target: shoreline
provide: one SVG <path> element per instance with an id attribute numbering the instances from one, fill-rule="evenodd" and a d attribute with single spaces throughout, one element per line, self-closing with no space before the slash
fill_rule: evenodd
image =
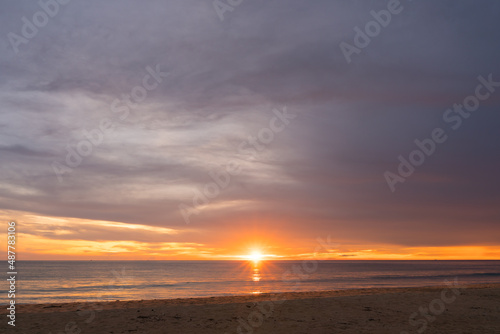
<path id="1" fill-rule="evenodd" d="M 368 288 L 324 291 L 296 292 L 214 297 L 117 301 L 32 304 L 16 304 L 16 329 L 24 333 L 89 333 L 194 333 L 216 333 L 221 334 L 244 333 L 309 333 L 313 334 L 332 333 L 367 333 L 384 334 L 417 333 L 417 329 L 427 328 L 426 333 L 449 333 L 461 330 L 471 334 L 500 333 L 500 283 L 457 285 L 455 281 L 451 285 L 390 288 Z M 9 327 L 5 319 L 0 325 L 1 330 Z M 2 306 L 0 313 L 5 318 L 6 308 Z M 423 315 L 418 314 L 419 310 L 426 310 L 427 314 Z"/>
<path id="2" fill-rule="evenodd" d="M 17 306 L 22 307 L 23 310 L 48 312 L 62 310 L 67 311 L 76 310 L 83 305 L 97 304 L 105 309 L 112 309 L 135 308 L 140 306 L 156 304 L 175 305 L 198 305 L 213 304 L 240 303 L 258 301 L 266 301 L 283 297 L 287 298 L 283 300 L 292 300 L 318 298 L 330 298 L 344 296 L 359 296 L 394 293 L 409 292 L 426 292 L 450 288 L 446 285 L 434 285 L 430 286 L 406 287 L 389 287 L 359 288 L 335 290 L 311 291 L 288 292 L 265 293 L 242 295 L 235 295 L 200 297 L 156 299 L 143 299 L 107 301 L 101 300 L 94 301 L 41 303 L 16 303 Z M 496 288 L 500 289 L 500 283 L 477 283 L 473 284 L 458 285 L 464 289 L 481 289 Z M 0 314 L 8 314 L 3 307 L 9 304 L 1 304 Z"/>

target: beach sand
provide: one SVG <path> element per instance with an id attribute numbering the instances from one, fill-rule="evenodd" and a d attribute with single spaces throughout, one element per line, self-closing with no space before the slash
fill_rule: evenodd
<path id="1" fill-rule="evenodd" d="M 5 304 L 0 311 L 3 319 L 0 325 L 0 333 L 42 333 L 46 334 L 109 333 L 219 333 L 260 333 L 279 334 L 302 333 L 306 334 L 323 333 L 348 333 L 393 334 L 419 333 L 482 334 L 500 334 L 500 284 L 462 286 L 383 289 L 364 289 L 322 292 L 308 292 L 226 297 L 85 303 L 51 304 L 33 304 L 17 305 L 16 328 L 7 324 L 8 318 Z"/>

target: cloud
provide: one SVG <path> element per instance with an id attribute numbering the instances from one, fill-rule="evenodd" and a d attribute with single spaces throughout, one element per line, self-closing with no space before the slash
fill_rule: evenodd
<path id="1" fill-rule="evenodd" d="M 413 140 L 426 138 L 435 127 L 445 127 L 443 112 L 474 92 L 479 74 L 500 80 L 497 17 L 499 3 L 489 3 L 479 7 L 470 1 L 404 2 L 405 10 L 348 65 L 339 47 L 340 41 L 352 42 L 355 26 L 363 27 L 371 18 L 370 11 L 386 8 L 386 2 L 332 1 L 262 1 L 244 2 L 221 23 L 210 2 L 188 1 L 167 3 L 160 1 L 137 2 L 129 0 L 116 4 L 110 1 L 70 2 L 15 55 L 6 37 L 0 44 L 0 108 L 2 115 L 0 122 L 0 209 L 31 212 L 35 215 L 112 222 L 178 231 L 186 227 L 178 208 L 180 203 L 191 203 L 194 194 L 212 180 L 208 172 L 222 169 L 232 160 L 239 161 L 244 171 L 193 218 L 193 229 L 205 233 L 206 243 L 215 245 L 217 234 L 226 229 L 236 234 L 251 220 L 262 229 L 279 230 L 291 238 L 313 238 L 332 231 L 345 241 L 376 242 L 410 246 L 496 242 L 500 237 L 498 204 L 499 124 L 500 92 L 493 94 L 436 153 L 392 195 L 383 177 L 384 171 L 397 169 L 399 155 L 409 154 L 414 148 Z M 60 184 L 51 166 L 54 160 L 64 164 L 68 145 L 74 147 L 104 118 L 110 118 L 116 127 Z M 254 158 L 240 152 L 239 145 L 268 125 L 275 106 L 300 115 Z M 114 99 L 123 99 L 156 64 L 171 74 L 142 102 L 132 106 L 126 121 L 111 109 Z M 63 230 L 31 227 L 45 237 L 126 240 L 135 235 L 123 224 L 119 234 L 109 227 L 83 229 L 69 222 Z M 39 9 L 37 3 L 4 3 L 0 12 L 0 31 L 20 33 L 23 16 L 29 17 Z M 200 243 L 201 237 L 195 233 L 179 233 L 174 242 Z M 144 231 L 136 242 L 156 241 L 159 236 Z"/>

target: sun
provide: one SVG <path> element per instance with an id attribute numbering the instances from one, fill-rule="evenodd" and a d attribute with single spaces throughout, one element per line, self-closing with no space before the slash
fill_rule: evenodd
<path id="1" fill-rule="evenodd" d="M 247 258 L 252 261 L 255 262 L 259 262 L 263 260 L 264 256 L 259 250 L 256 250 L 249 254 Z"/>

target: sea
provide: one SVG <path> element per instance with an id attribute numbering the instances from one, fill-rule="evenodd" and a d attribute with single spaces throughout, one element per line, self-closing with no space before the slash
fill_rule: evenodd
<path id="1" fill-rule="evenodd" d="M 286 292 L 337 290 L 360 288 L 434 286 L 456 281 L 460 284 L 487 283 L 500 283 L 500 261 L 353 261 L 349 260 L 329 261 L 312 261 L 262 261 L 258 262 L 246 261 L 23 261 L 17 262 L 16 293 L 16 303 L 54 303 L 187 298 Z M 7 285 L 3 282 L 2 295 L 7 296 Z M 3 305 L 6 298 L 1 298 Z"/>

